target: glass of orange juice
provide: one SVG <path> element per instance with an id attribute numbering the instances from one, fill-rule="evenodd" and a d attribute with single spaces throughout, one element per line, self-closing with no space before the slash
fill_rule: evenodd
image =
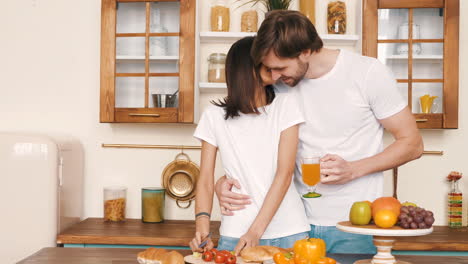
<path id="1" fill-rule="evenodd" d="M 302 172 L 302 177 L 303 181 L 308 187 L 308 193 L 302 195 L 305 198 L 316 198 L 322 196 L 315 191 L 317 185 L 320 181 L 320 156 L 311 156 L 302 158 L 301 164 Z"/>

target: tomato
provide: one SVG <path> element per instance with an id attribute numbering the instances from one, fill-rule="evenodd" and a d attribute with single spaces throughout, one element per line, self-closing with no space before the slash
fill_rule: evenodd
<path id="1" fill-rule="evenodd" d="M 222 250 L 217 252 L 219 253 L 217 254 L 220 254 L 226 257 L 227 258 L 232 255 L 228 250 Z"/>
<path id="2" fill-rule="evenodd" d="M 214 256 L 212 252 L 211 251 L 207 251 L 202 254 L 202 258 L 205 262 L 209 262 L 213 260 L 213 256 Z"/>
<path id="3" fill-rule="evenodd" d="M 225 263 L 226 259 L 226 257 L 221 252 L 217 252 L 219 253 L 215 256 L 215 263 Z"/>
<path id="4" fill-rule="evenodd" d="M 218 250 L 215 248 L 213 248 L 208 251 L 212 252 L 213 256 L 216 256 L 218 254 Z"/>
<path id="5" fill-rule="evenodd" d="M 236 256 L 230 255 L 232 256 L 228 257 L 225 263 L 228 264 L 236 264 L 237 259 Z"/>

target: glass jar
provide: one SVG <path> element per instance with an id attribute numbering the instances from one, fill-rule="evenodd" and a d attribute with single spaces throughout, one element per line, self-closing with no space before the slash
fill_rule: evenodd
<path id="1" fill-rule="evenodd" d="M 250 10 L 243 12 L 241 18 L 241 32 L 257 32 L 258 26 L 258 15 L 256 10 Z"/>
<path id="2" fill-rule="evenodd" d="M 306 16 L 312 23 L 315 27 L 315 0 L 300 0 L 299 3 L 299 8 L 300 12 Z"/>
<path id="3" fill-rule="evenodd" d="M 226 54 L 222 53 L 212 53 L 209 57 L 208 62 L 209 60 L 208 75 L 208 82 L 222 83 L 226 83 L 225 74 L 225 68 Z"/>
<path id="4" fill-rule="evenodd" d="M 126 196 L 127 188 L 125 187 L 104 187 L 104 220 L 107 221 L 116 222 L 125 221 L 126 200 Z"/>
<path id="5" fill-rule="evenodd" d="M 165 188 L 142 188 L 142 197 L 141 195 L 142 203 L 142 222 L 147 223 L 155 223 L 164 222 L 165 193 Z"/>
<path id="6" fill-rule="evenodd" d="M 327 13 L 327 25 L 328 33 L 331 34 L 345 34 L 346 32 L 347 24 L 346 5 L 345 0 L 338 1 L 336 0 L 331 0 L 328 2 Z"/>
<path id="7" fill-rule="evenodd" d="M 230 10 L 226 1 L 224 0 L 217 0 L 213 6 L 211 8 L 210 22 L 211 26 L 211 31 L 218 31 L 227 32 L 229 31 L 230 21 Z"/>
<path id="8" fill-rule="evenodd" d="M 448 195 L 448 226 L 451 228 L 461 228 L 462 226 L 463 201 L 462 194 L 458 187 L 458 181 L 452 181 L 451 184 L 451 189 Z"/>

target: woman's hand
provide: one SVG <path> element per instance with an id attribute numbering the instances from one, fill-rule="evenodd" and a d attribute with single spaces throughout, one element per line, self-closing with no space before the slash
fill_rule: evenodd
<path id="1" fill-rule="evenodd" d="M 214 245 L 210 237 L 207 238 L 208 234 L 209 233 L 203 234 L 199 233 L 201 232 L 197 232 L 196 231 L 195 236 L 190 242 L 189 245 L 193 253 L 194 252 L 203 252 L 211 249 L 215 246 Z M 206 244 L 203 248 L 200 248 L 199 246 L 204 240 L 208 240 Z"/>
<path id="2" fill-rule="evenodd" d="M 261 235 L 255 232 L 253 232 L 249 230 L 247 233 L 240 237 L 239 241 L 234 250 L 236 257 L 240 253 L 242 249 L 252 247 L 259 245 L 260 235 L 261 237 Z"/>

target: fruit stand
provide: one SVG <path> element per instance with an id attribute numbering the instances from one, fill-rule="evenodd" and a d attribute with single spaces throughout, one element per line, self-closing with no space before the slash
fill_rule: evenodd
<path id="1" fill-rule="evenodd" d="M 409 264 L 409 262 L 401 261 L 397 261 L 391 253 L 391 250 L 395 241 L 394 237 L 409 236 L 420 236 L 432 233 L 433 229 L 432 227 L 423 229 L 405 229 L 399 226 L 394 226 L 390 228 L 381 228 L 374 225 L 354 225 L 348 221 L 340 222 L 335 226 L 341 231 L 350 233 L 374 236 L 374 244 L 377 248 L 377 253 L 372 259 L 355 261 L 354 264 L 369 264 L 373 263 L 386 264 Z"/>

